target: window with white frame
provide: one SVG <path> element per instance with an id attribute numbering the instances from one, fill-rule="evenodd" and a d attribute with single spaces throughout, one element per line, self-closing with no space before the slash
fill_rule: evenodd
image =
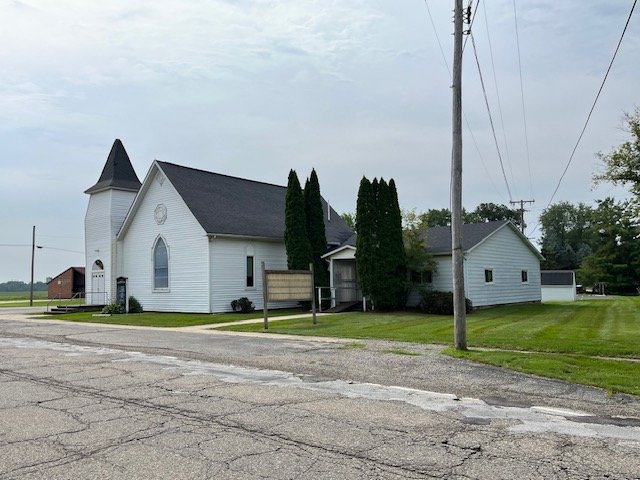
<path id="1" fill-rule="evenodd" d="M 492 283 L 494 282 L 493 275 L 493 269 L 489 269 L 489 268 L 484 270 L 485 283 Z"/>
<path id="2" fill-rule="evenodd" d="M 522 283 L 528 283 L 528 271 L 526 270 L 521 270 L 521 279 Z"/>
<path id="3" fill-rule="evenodd" d="M 155 245 L 153 254 L 154 266 L 154 289 L 168 289 L 168 254 L 167 247 L 163 239 L 159 238 Z"/>
<path id="4" fill-rule="evenodd" d="M 246 287 L 254 287 L 254 257 L 250 255 L 249 254 L 246 258 Z"/>

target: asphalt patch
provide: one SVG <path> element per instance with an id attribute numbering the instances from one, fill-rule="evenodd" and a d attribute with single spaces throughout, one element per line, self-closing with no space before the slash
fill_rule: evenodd
<path id="1" fill-rule="evenodd" d="M 523 408 L 529 408 L 533 406 L 533 404 L 524 401 L 508 399 L 503 397 L 495 396 L 490 396 L 482 398 L 483 401 L 489 405 L 494 406 L 506 407 Z"/>
<path id="2" fill-rule="evenodd" d="M 611 425 L 623 427 L 640 427 L 640 418 L 628 417 L 597 416 L 578 416 L 574 417 L 565 417 L 570 421 L 578 423 L 596 424 L 603 425 Z"/>

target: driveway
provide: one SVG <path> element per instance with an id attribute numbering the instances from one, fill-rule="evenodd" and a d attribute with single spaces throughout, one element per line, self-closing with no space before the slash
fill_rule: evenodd
<path id="1" fill-rule="evenodd" d="M 256 335 L 97 326 L 30 320 L 0 311 L 0 478 L 337 478 L 640 478 L 640 399 L 623 395 L 610 397 L 601 390 L 481 366 L 440 355 L 438 347 L 383 342 L 297 339 Z"/>

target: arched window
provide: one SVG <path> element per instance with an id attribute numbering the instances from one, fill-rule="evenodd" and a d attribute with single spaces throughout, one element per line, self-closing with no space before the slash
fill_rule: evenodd
<path id="1" fill-rule="evenodd" d="M 100 260 L 96 260 L 93 265 L 92 267 L 92 271 L 100 270 L 104 270 L 103 262 Z"/>
<path id="2" fill-rule="evenodd" d="M 168 288 L 168 254 L 166 245 L 163 239 L 159 238 L 156 243 L 153 254 L 154 264 L 154 289 L 159 289 Z"/>

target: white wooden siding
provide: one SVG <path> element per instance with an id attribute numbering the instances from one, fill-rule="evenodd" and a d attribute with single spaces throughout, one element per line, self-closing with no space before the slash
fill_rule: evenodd
<path id="1" fill-rule="evenodd" d="M 467 253 L 465 263 L 465 279 L 466 295 L 476 307 L 501 304 L 528 302 L 539 302 L 541 298 L 540 271 L 540 263 L 539 259 L 513 230 L 507 226 L 499 230 L 475 248 Z M 493 283 L 484 283 L 484 269 L 493 269 Z M 521 270 L 528 270 L 528 282 L 523 284 L 521 277 Z"/>
<path id="2" fill-rule="evenodd" d="M 171 311 L 209 313 L 210 309 L 209 302 L 209 258 L 208 239 L 204 231 L 167 178 L 161 183 L 156 180 L 157 171 L 153 171 L 146 180 L 149 186 L 142 198 L 128 228 L 121 238 L 122 276 L 127 277 L 127 293 L 136 297 L 146 311 Z M 162 236 L 166 243 L 169 257 L 169 288 L 163 291 L 154 291 L 153 247 L 158 236 Z M 157 205 L 163 203 L 167 209 L 167 216 L 164 224 L 158 225 L 154 218 L 154 212 Z"/>
<path id="3" fill-rule="evenodd" d="M 432 283 L 423 285 L 425 287 L 429 287 L 434 290 L 443 291 L 452 291 L 452 272 L 451 255 L 442 255 L 434 257 L 436 268 L 432 276 Z M 421 299 L 419 287 L 414 287 L 410 292 L 407 299 L 407 306 L 414 307 L 420 303 Z"/>
<path id="4" fill-rule="evenodd" d="M 230 301 L 243 297 L 249 298 L 257 309 L 263 309 L 263 288 L 261 269 L 261 263 L 265 261 L 266 269 L 274 270 L 287 269 L 286 249 L 283 242 L 270 242 L 254 240 L 222 238 L 211 238 L 210 244 L 211 312 L 224 312 L 231 311 Z M 254 287 L 246 287 L 246 255 L 254 255 Z M 295 307 L 298 302 L 269 302 L 268 308 L 282 308 Z"/>
<path id="5" fill-rule="evenodd" d="M 91 281 L 91 273 L 94 262 L 99 259 L 104 264 L 105 288 L 109 300 L 113 301 L 115 297 L 115 285 L 117 276 L 116 257 L 116 236 L 133 201 L 136 194 L 133 192 L 110 189 L 90 195 L 89 202 L 85 218 L 85 228 L 86 284 L 85 288 L 88 293 L 94 291 Z"/>

